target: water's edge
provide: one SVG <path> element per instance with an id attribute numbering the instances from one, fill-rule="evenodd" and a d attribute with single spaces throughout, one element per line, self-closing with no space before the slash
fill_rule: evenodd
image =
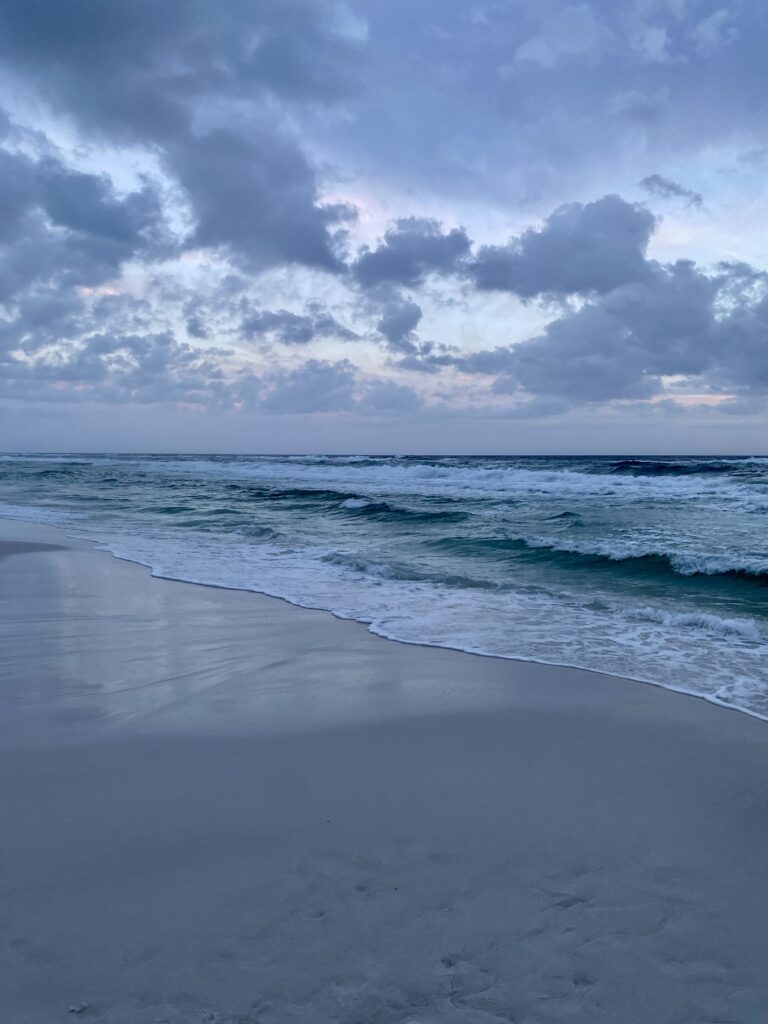
<path id="1" fill-rule="evenodd" d="M 288 606 L 319 612 L 339 621 L 354 622 L 366 628 L 368 632 L 390 642 L 411 646 L 453 651 L 472 656 L 522 664 L 535 664 L 557 668 L 564 668 L 599 676 L 652 686 L 659 689 L 702 700 L 722 710 L 737 712 L 768 723 L 768 716 L 744 707 L 721 700 L 713 695 L 643 677 L 599 670 L 568 662 L 511 656 L 471 647 L 407 639 L 388 633 L 364 618 L 343 614 L 326 607 L 293 599 L 263 589 L 225 585 L 163 572 L 150 564 L 113 548 L 108 542 L 95 540 L 84 534 L 77 534 L 63 527 L 10 515 L 0 510 L 0 519 L 57 532 L 71 540 L 87 544 L 97 551 L 121 561 L 140 566 L 148 571 L 151 577 L 216 590 L 226 590 L 244 593 L 253 593 Z"/>

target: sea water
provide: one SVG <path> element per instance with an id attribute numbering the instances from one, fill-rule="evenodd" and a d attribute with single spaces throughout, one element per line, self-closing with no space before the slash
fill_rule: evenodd
<path id="1" fill-rule="evenodd" d="M 479 457 L 11 455 L 0 457 L 0 514 L 64 527 L 72 534 L 100 542 L 116 555 L 146 564 L 159 576 L 266 593 L 367 623 L 375 633 L 399 640 L 614 673 L 692 693 L 768 718 L 768 458 L 600 458 Z"/>

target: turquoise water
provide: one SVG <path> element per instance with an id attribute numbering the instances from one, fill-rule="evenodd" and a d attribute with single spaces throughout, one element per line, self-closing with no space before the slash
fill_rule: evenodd
<path id="1" fill-rule="evenodd" d="M 369 623 L 374 631 L 397 639 L 611 672 L 687 691 L 768 717 L 768 458 L 432 458 L 46 455 L 0 457 L 0 514 L 59 525 L 80 536 L 101 542 L 116 554 L 149 565 L 157 575 L 263 592 Z"/>

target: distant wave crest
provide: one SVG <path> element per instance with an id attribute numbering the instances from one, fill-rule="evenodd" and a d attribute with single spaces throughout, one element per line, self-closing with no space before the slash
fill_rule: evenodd
<path id="1" fill-rule="evenodd" d="M 677 476 L 719 474 L 725 474 L 734 472 L 734 463 L 721 461 L 687 461 L 683 462 L 646 460 L 642 459 L 624 459 L 612 463 L 611 473 L 641 476 Z"/>

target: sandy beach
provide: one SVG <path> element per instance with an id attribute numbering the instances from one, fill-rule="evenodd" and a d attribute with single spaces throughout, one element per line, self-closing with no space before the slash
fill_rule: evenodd
<path id="1" fill-rule="evenodd" d="M 399 644 L 371 635 L 364 626 L 253 594 L 167 581 L 46 527 L 0 522 L 0 821 L 0 1020 L 3 1024 L 213 1022 L 220 1024 L 433 1024 L 455 1022 L 658 1024 L 761 1024 L 768 1019 L 768 724 L 667 690 L 604 675 Z"/>

